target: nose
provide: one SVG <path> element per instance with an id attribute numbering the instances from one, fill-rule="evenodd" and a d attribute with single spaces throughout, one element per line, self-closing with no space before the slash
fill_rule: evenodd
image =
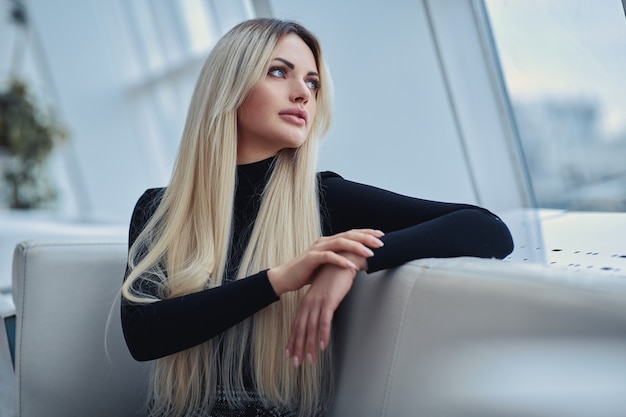
<path id="1" fill-rule="evenodd" d="M 294 102 L 305 104 L 309 101 L 312 95 L 311 89 L 307 86 L 306 81 L 302 80 L 294 80 L 294 85 L 292 89 L 291 96 L 291 100 Z"/>

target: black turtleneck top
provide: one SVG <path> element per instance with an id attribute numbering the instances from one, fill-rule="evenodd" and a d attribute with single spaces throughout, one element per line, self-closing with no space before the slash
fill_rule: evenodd
<path id="1" fill-rule="evenodd" d="M 513 243 L 508 228 L 497 216 L 485 209 L 471 205 L 437 202 L 409 197 L 374 187 L 349 181 L 332 172 L 318 173 L 323 235 L 330 235 L 356 228 L 375 228 L 385 232 L 383 247 L 374 250 L 374 256 L 368 259 L 368 273 L 398 266 L 415 258 L 473 256 L 487 258 L 503 258 L 512 251 Z M 234 205 L 233 238 L 224 285 L 192 294 L 145 304 L 122 302 L 122 324 L 126 341 L 132 356 L 138 360 L 151 360 L 184 350 L 206 341 L 279 299 L 272 288 L 266 270 L 239 280 L 232 280 L 258 211 L 261 194 L 268 180 L 274 158 L 237 167 L 237 184 Z M 129 247 L 133 244 L 160 202 L 165 188 L 148 189 L 138 200 L 132 216 L 129 232 Z"/>

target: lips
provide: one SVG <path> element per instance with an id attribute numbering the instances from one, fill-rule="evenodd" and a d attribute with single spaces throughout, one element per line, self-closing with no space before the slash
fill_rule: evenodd
<path id="1" fill-rule="evenodd" d="M 278 114 L 284 119 L 295 124 L 301 125 L 305 125 L 308 121 L 308 114 L 305 110 L 299 109 L 288 109 L 283 111 Z"/>

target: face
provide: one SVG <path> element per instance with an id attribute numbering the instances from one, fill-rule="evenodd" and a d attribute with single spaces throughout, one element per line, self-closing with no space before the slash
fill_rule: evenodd
<path id="1" fill-rule="evenodd" d="M 311 50 L 301 38 L 294 34 L 288 34 L 279 41 L 274 50 L 265 76 L 250 92 L 238 110 L 238 164 L 250 163 L 262 160 L 277 154 L 280 150 L 288 148 L 297 148 L 304 143 L 316 114 L 316 96 L 319 85 L 319 76 L 315 59 Z"/>

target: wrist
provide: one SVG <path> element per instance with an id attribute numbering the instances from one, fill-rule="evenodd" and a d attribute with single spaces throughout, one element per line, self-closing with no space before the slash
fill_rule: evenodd
<path id="1" fill-rule="evenodd" d="M 357 272 L 362 271 L 367 271 L 368 267 L 367 258 L 362 256 L 360 256 L 350 252 L 341 252 L 340 254 L 351 261 L 358 267 L 359 271 L 355 271 Z"/>
<path id="2" fill-rule="evenodd" d="M 267 271 L 268 279 L 276 295 L 279 297 L 283 294 L 288 291 L 283 282 L 281 273 L 279 267 L 275 267 L 270 269 Z"/>

